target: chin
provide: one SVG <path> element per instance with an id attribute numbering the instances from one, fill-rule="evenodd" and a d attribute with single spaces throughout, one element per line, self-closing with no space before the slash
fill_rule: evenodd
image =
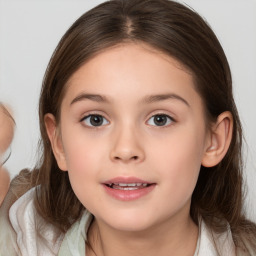
<path id="1" fill-rule="evenodd" d="M 104 218 L 100 218 L 102 222 L 104 222 L 108 226 L 113 229 L 120 231 L 127 232 L 142 232 L 148 229 L 156 224 L 155 222 L 156 220 L 151 219 L 150 216 L 146 215 L 148 216 L 145 218 L 145 214 L 141 215 L 142 214 L 138 214 L 134 215 L 125 213 L 126 214 L 111 215 L 110 218 L 106 218 L 107 216 L 102 217 Z"/>

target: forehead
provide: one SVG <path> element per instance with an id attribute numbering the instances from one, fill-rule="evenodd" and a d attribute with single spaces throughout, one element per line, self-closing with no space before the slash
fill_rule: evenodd
<path id="1" fill-rule="evenodd" d="M 193 76 L 180 62 L 158 50 L 146 44 L 138 43 L 131 43 L 127 44 L 122 44 L 109 48 L 98 54 L 89 60 L 72 75 L 67 84 L 66 98 L 72 99 L 80 92 L 86 92 L 107 95 L 110 99 L 114 97 L 121 97 L 123 100 L 131 98 L 139 100 L 143 95 L 152 94 L 177 93 L 190 98 L 196 95 L 200 98 L 195 89 Z"/>

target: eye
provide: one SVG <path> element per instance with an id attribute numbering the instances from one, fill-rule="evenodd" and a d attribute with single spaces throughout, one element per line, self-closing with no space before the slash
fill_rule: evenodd
<path id="1" fill-rule="evenodd" d="M 103 117 L 104 116 L 94 114 L 90 114 L 92 115 L 89 115 L 85 117 L 80 121 L 84 122 L 87 126 L 95 127 L 102 126 L 110 123 Z"/>
<path id="2" fill-rule="evenodd" d="M 158 114 L 153 116 L 146 122 L 150 125 L 157 126 L 166 126 L 173 122 L 174 122 L 173 118 L 170 117 L 170 116 L 163 114 Z"/>

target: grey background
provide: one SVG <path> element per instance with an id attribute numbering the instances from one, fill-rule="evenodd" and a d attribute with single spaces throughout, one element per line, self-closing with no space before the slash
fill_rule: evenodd
<path id="1" fill-rule="evenodd" d="M 104 1 L 72 0 L 32 0 L 28 1 L 14 0 L 0 0 L 0 101 L 7 103 L 13 108 L 17 125 L 15 137 L 12 146 L 12 155 L 6 165 L 10 172 L 12 177 L 25 167 L 33 168 L 37 158 L 37 143 L 39 136 L 39 131 L 37 109 L 38 101 L 41 84 L 45 69 L 53 51 L 61 37 L 73 22 L 83 13 L 92 7 Z M 227 55 L 232 70 L 234 85 L 234 94 L 241 117 L 247 145 L 243 152 L 246 161 L 245 176 L 248 182 L 248 192 L 246 200 L 247 212 L 249 217 L 256 222 L 256 109 L 256 0 L 186 0 L 181 2 L 188 4 L 206 19 L 216 33 Z"/>

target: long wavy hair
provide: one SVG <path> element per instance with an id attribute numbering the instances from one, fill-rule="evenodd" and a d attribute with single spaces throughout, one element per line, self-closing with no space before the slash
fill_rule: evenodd
<path id="1" fill-rule="evenodd" d="M 231 111 L 234 122 L 233 135 L 230 147 L 224 159 L 216 166 L 209 168 L 201 167 L 198 181 L 192 196 L 190 215 L 197 225 L 200 216 L 210 228 L 220 233 L 226 230 L 226 223 L 229 223 L 235 243 L 238 247 L 243 247 L 243 236 L 249 241 L 254 240 L 254 247 L 256 243 L 256 230 L 255 225 L 246 219 L 243 212 L 243 179 L 242 170 L 243 166 L 241 154 L 242 142 L 242 129 L 236 106 L 234 102 L 232 90 L 232 80 L 229 65 L 223 50 L 216 36 L 205 20 L 193 10 L 177 2 L 165 0 L 112 0 L 101 4 L 81 16 L 68 30 L 62 38 L 53 54 L 46 71 L 40 97 L 39 109 L 41 140 L 41 158 L 37 167 L 39 171 L 36 183 L 37 187 L 35 198 L 36 209 L 43 218 L 65 232 L 80 217 L 84 207 L 74 193 L 70 184 L 68 173 L 60 170 L 55 160 L 47 134 L 44 119 L 45 114 L 52 113 L 58 124 L 60 116 L 60 108 L 68 80 L 84 63 L 103 50 L 121 43 L 143 42 L 178 60 L 192 73 L 196 90 L 203 100 L 209 123 L 215 120 L 223 111 Z"/>

